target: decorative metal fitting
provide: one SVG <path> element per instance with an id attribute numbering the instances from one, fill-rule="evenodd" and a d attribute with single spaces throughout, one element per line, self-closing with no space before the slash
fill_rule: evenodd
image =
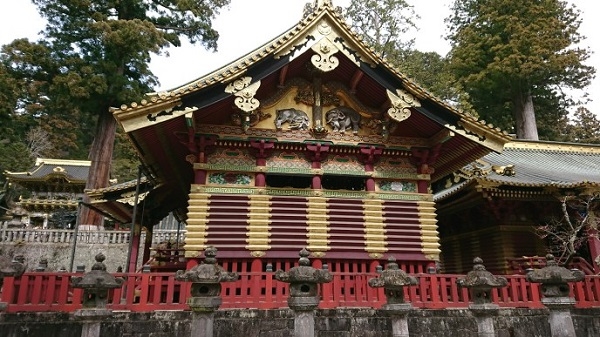
<path id="1" fill-rule="evenodd" d="M 526 276 L 528 281 L 534 283 L 541 283 L 541 289 L 544 297 L 568 297 L 570 290 L 568 283 L 573 282 L 579 282 L 583 280 L 585 276 L 583 272 L 578 270 L 570 270 L 564 267 L 559 266 L 555 258 L 551 253 L 546 256 L 546 266 L 542 268 L 529 271 Z"/>
<path id="2" fill-rule="evenodd" d="M 469 288 L 471 294 L 471 298 L 474 304 L 487 304 L 491 303 L 491 290 L 494 288 L 506 287 L 508 283 L 506 278 L 498 276 L 495 276 L 487 270 L 483 264 L 483 260 L 479 257 L 475 257 L 473 261 L 474 266 L 472 271 L 468 272 L 465 278 L 459 279 L 457 281 L 458 286 L 462 287 Z"/>
<path id="3" fill-rule="evenodd" d="M 387 301 L 387 305 L 401 304 L 405 303 L 403 287 L 407 286 L 418 285 L 418 279 L 405 273 L 402 269 L 401 270 L 396 262 L 395 257 L 389 257 L 385 270 L 382 271 L 379 277 L 370 279 L 368 282 L 369 286 L 375 288 L 382 287 L 384 288 Z"/>
<path id="4" fill-rule="evenodd" d="M 95 257 L 96 262 L 95 262 L 90 271 L 80 276 L 71 277 L 71 285 L 75 288 L 81 288 L 84 290 L 83 299 L 83 308 L 93 308 L 102 309 L 106 307 L 108 297 L 110 289 L 119 288 L 123 285 L 124 279 L 119 277 L 115 277 L 106 271 L 106 267 L 103 262 L 106 258 L 104 254 L 98 253 Z"/>

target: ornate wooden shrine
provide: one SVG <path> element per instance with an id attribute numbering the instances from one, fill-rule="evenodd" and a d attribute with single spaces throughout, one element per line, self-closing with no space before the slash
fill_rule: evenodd
<path id="1" fill-rule="evenodd" d="M 560 198 L 566 196 L 584 197 L 600 193 L 600 146 L 595 145 L 534 141 L 514 141 L 507 144 L 501 154 L 491 153 L 477 160 L 438 182 L 434 188 L 437 192 L 434 198 L 437 208 L 442 252 L 441 257 L 445 271 L 449 273 L 463 273 L 470 269 L 473 256 L 479 256 L 485 260 L 488 269 L 500 273 L 523 272 L 528 266 L 536 267 L 547 253 L 548 243 L 536 235 L 535 228 L 548 222 L 553 218 L 562 218 Z M 581 251 L 578 268 L 592 274 L 599 273 L 600 242 L 597 236 L 591 235 Z M 599 221 L 597 213 L 594 221 Z"/>
<path id="2" fill-rule="evenodd" d="M 112 110 L 138 152 L 146 174 L 160 192 L 152 191 L 146 197 L 146 209 L 158 216 L 173 211 L 186 221 L 185 255 L 190 262 L 199 257 L 207 246 L 216 246 L 221 261 L 268 261 L 285 259 L 295 261 L 299 250 L 307 247 L 315 261 L 342 259 L 367 262 L 393 255 L 408 272 L 422 272 L 438 260 L 440 251 L 431 184 L 492 151 L 500 152 L 509 138 L 505 133 L 438 100 L 379 57 L 352 32 L 329 1 L 318 1 L 294 27 L 247 55 L 199 79 L 169 91 L 150 94 L 144 99 Z"/>
<path id="3" fill-rule="evenodd" d="M 76 211 L 83 194 L 90 165 L 90 161 L 37 158 L 34 166 L 26 172 L 13 172 L 5 171 L 6 178 L 12 184 L 18 185 L 28 192 L 29 196 L 22 196 L 13 212 L 20 208 L 26 212 L 18 216 L 23 218 L 19 220 L 23 225 L 45 227 L 48 223 L 48 219 L 51 214 L 58 211 Z M 12 224 L 17 220 L 13 217 Z"/>

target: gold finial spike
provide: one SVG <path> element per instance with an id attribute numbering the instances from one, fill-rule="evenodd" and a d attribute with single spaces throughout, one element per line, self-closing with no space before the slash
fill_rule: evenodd
<path id="1" fill-rule="evenodd" d="M 314 0 L 314 1 L 306 3 L 303 10 L 303 17 L 305 18 L 317 11 L 320 8 L 327 6 L 331 8 L 334 8 L 332 2 L 332 0 Z"/>

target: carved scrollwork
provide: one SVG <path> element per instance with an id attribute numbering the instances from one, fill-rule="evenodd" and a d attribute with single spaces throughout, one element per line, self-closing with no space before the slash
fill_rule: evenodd
<path id="1" fill-rule="evenodd" d="M 260 80 L 251 84 L 252 78 L 250 77 L 243 77 L 231 83 L 226 87 L 225 92 L 233 94 L 237 97 L 234 101 L 235 105 L 240 109 L 245 112 L 249 113 L 255 110 L 259 107 L 260 103 L 254 96 L 261 84 Z"/>
<path id="2" fill-rule="evenodd" d="M 390 100 L 392 106 L 387 111 L 389 116 L 393 119 L 399 122 L 405 120 L 409 118 L 411 114 L 410 107 L 420 107 L 421 105 L 417 98 L 413 95 L 401 89 L 396 90 L 397 95 L 392 92 L 388 90 L 387 91 L 388 96 Z"/>
<path id="3" fill-rule="evenodd" d="M 338 58 L 334 55 L 340 50 L 326 38 L 323 38 L 318 44 L 313 45 L 312 50 L 318 54 L 312 56 L 311 59 L 312 64 L 318 69 L 324 72 L 330 71 L 336 68 L 339 64 Z"/>

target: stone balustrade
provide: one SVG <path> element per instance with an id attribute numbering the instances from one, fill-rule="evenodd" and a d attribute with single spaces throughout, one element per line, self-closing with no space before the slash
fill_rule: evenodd
<path id="1" fill-rule="evenodd" d="M 11 243 L 72 243 L 77 234 L 77 243 L 100 244 L 114 244 L 129 243 L 130 230 L 126 230 L 110 231 L 111 230 L 97 231 L 78 231 L 76 235 L 75 230 L 52 229 L 0 229 L 0 242 Z M 153 234 L 152 244 L 156 244 L 162 242 L 177 240 L 177 230 L 156 230 Z M 185 235 L 185 231 L 179 231 L 179 242 L 183 242 Z M 142 243 L 146 232 L 142 232 Z"/>

